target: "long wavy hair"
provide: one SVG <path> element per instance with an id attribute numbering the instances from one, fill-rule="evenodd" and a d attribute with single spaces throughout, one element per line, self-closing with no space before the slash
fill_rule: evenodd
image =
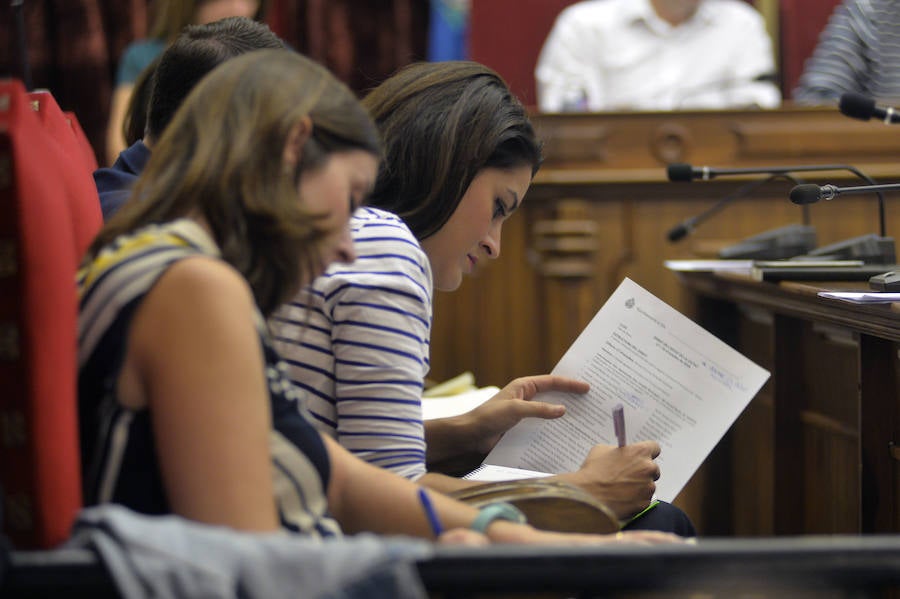
<path id="1" fill-rule="evenodd" d="M 119 236 L 150 224 L 165 223 L 185 216 L 201 217 L 208 223 L 224 260 L 236 268 L 249 282 L 260 310 L 266 316 L 305 285 L 320 259 L 319 244 L 329 232 L 319 224 L 326 215 L 308 213 L 299 206 L 298 185 L 302 175 L 321 167 L 333 152 L 360 148 L 380 158 L 380 140 L 377 128 L 350 90 L 320 65 L 289 50 L 257 50 L 232 59 L 217 67 L 192 90 L 153 149 L 152 156 L 133 191 L 133 198 L 104 226 L 88 252 L 88 259 Z M 283 156 L 290 131 L 307 115 L 313 123 L 312 135 L 302 148 L 298 166 L 287 170 Z"/>
<path id="2" fill-rule="evenodd" d="M 402 69 L 370 92 L 362 102 L 375 120 L 384 138 L 385 157 L 368 204 L 393 212 L 404 220 L 418 239 L 424 239 L 437 232 L 452 215 L 475 176 L 484 168 L 511 168 L 529 164 L 535 174 L 542 161 L 541 147 L 523 106 L 496 72 L 478 63 L 466 61 L 450 61 L 435 63 L 416 63 Z"/>

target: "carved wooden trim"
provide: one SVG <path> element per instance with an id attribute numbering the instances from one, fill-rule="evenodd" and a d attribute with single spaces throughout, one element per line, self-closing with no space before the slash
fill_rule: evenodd
<path id="1" fill-rule="evenodd" d="M 650 154 L 660 162 L 666 164 L 686 161 L 691 152 L 693 145 L 692 135 L 688 128 L 678 123 L 663 123 L 654 131 L 650 146 Z"/>
<path id="2" fill-rule="evenodd" d="M 550 217 L 537 220 L 532 229 L 532 244 L 529 252 L 536 270 L 544 277 L 555 278 L 591 278 L 594 274 L 594 258 L 598 249 L 597 226 L 590 217 L 590 202 L 580 199 L 565 199 L 557 201 Z"/>
<path id="3" fill-rule="evenodd" d="M 538 182 L 565 176 L 568 171 L 579 170 L 584 184 L 592 178 L 599 185 L 614 176 L 623 181 L 646 181 L 645 171 L 674 162 L 687 162 L 717 166 L 759 166 L 787 162 L 796 163 L 850 163 L 872 176 L 899 175 L 900 137 L 893 128 L 848 119 L 832 107 L 787 107 L 776 110 L 745 110 L 615 113 L 564 115 L 536 114 L 533 119 L 536 129 L 546 145 L 546 162 L 538 176 Z M 656 180 L 665 180 L 664 169 L 659 169 Z"/>
<path id="4" fill-rule="evenodd" d="M 609 161 L 608 132 L 606 127 L 592 122 L 580 123 L 575 122 L 559 125 L 540 132 L 544 147 L 544 152 L 547 162 L 566 163 L 577 161 L 588 161 L 603 164 Z"/>

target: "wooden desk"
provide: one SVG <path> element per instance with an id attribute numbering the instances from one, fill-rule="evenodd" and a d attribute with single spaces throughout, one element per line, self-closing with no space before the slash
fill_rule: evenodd
<path id="1" fill-rule="evenodd" d="M 773 375 L 705 465 L 701 495 L 710 499 L 701 506 L 707 533 L 748 535 L 879 532 L 897 532 L 900 525 L 900 498 L 896 441 L 898 428 L 900 313 L 899 304 L 861 305 L 820 298 L 816 295 L 819 290 L 866 288 L 859 283 L 761 283 L 737 276 L 692 274 L 679 277 L 691 295 L 693 306 L 689 312 L 697 322 L 770 371 Z"/>

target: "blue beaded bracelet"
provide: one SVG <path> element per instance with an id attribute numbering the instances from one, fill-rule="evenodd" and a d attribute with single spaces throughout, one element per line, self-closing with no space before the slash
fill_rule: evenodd
<path id="1" fill-rule="evenodd" d="M 483 506 L 480 510 L 478 515 L 470 526 L 472 530 L 485 534 L 488 527 L 494 520 L 503 520 L 523 524 L 527 522 L 526 516 L 518 509 L 510 503 L 502 502 L 497 502 Z"/>

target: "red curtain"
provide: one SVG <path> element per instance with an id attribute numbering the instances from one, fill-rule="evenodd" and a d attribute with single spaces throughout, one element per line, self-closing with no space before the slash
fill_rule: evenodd
<path id="1" fill-rule="evenodd" d="M 105 148 L 104 137 L 116 66 L 124 48 L 130 41 L 146 36 L 149 0 L 24 0 L 27 52 L 34 87 L 49 89 L 63 109 L 76 114 L 101 163 Z M 269 24 L 296 49 L 325 64 L 353 89 L 362 92 L 374 86 L 399 67 L 424 57 L 427 26 L 428 0 L 273 0 L 270 12 Z M 0 11 L 0 58 L 0 75 L 19 75 L 21 61 L 14 44 L 15 38 L 9 3 L 5 0 Z"/>
<path id="2" fill-rule="evenodd" d="M 146 34 L 148 0 L 24 0 L 26 54 L 32 75 L 33 88 L 49 89 L 62 109 L 76 114 L 98 157 L 103 155 L 104 136 L 116 64 L 123 49 L 130 41 Z M 4 2 L 0 15 L 0 39 L 7 41 L 0 46 L 0 63 L 4 75 L 20 76 L 23 60 L 16 48 L 9 2 Z"/>
<path id="3" fill-rule="evenodd" d="M 558 14 L 564 8 L 579 0 L 473 0 L 471 9 L 470 36 L 470 57 L 496 70 L 505 80 L 517 97 L 527 106 L 536 106 L 536 92 L 533 72 L 542 46 Z M 516 24 L 509 23 L 511 15 L 515 15 Z M 508 23 L 502 27 L 497 25 L 501 23 Z"/>
<path id="4" fill-rule="evenodd" d="M 362 93 L 374 86 L 400 67 L 425 57 L 428 16 L 428 0 L 274 0 L 269 22 L 273 29 L 299 51 L 321 62 L 358 93 Z"/>

